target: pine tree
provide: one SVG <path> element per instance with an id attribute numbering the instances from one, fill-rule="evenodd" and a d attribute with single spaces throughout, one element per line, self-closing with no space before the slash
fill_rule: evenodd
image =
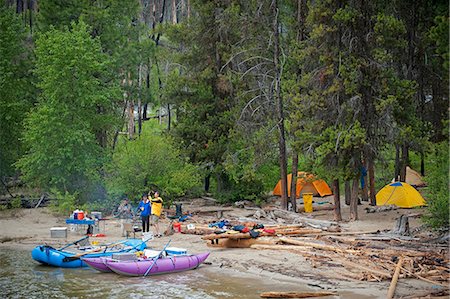
<path id="1" fill-rule="evenodd" d="M 171 131 L 180 147 L 193 163 L 199 163 L 205 170 L 205 175 L 208 179 L 209 174 L 214 173 L 217 179 L 217 187 L 219 192 L 229 189 L 230 182 L 223 165 L 231 131 L 234 125 L 233 105 L 233 86 L 227 74 L 229 68 L 224 66 L 230 54 L 230 46 L 237 41 L 236 29 L 229 25 L 234 20 L 237 7 L 232 5 L 228 6 L 226 1 L 211 2 L 207 1 L 195 1 L 192 5 L 198 16 L 187 23 L 175 28 L 170 36 L 171 40 L 183 45 L 185 49 L 180 58 L 179 62 L 182 66 L 179 72 L 172 73 L 168 83 L 169 89 L 173 94 L 167 93 L 175 103 L 177 111 L 177 121 L 172 131 Z"/>
<path id="2" fill-rule="evenodd" d="M 309 37 L 301 46 L 298 56 L 305 70 L 299 89 L 299 94 L 294 99 L 294 103 L 298 108 L 295 119 L 303 130 L 297 133 L 299 148 L 311 148 L 317 169 L 323 169 L 335 179 L 342 177 L 346 180 L 354 180 L 351 203 L 351 219 L 358 219 L 356 207 L 358 191 L 358 180 L 363 159 L 368 160 L 371 185 L 372 204 L 374 204 L 374 175 L 373 166 L 380 150 L 388 139 L 388 134 L 393 131 L 393 116 L 396 105 L 411 96 L 414 86 L 410 81 L 401 80 L 395 71 L 393 61 L 398 58 L 405 44 L 403 36 L 405 31 L 404 24 L 391 15 L 378 10 L 377 3 L 368 3 L 364 1 L 325 1 L 311 1 L 307 21 Z"/>

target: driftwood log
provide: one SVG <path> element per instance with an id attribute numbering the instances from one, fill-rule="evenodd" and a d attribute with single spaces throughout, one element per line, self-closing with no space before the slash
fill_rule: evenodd
<path id="1" fill-rule="evenodd" d="M 231 248 L 250 248 L 253 246 L 261 245 L 264 246 L 274 246 L 278 240 L 277 239 L 277 238 L 261 237 L 263 238 L 251 239 L 224 239 L 210 240 L 207 244 L 208 247 Z"/>
<path id="2" fill-rule="evenodd" d="M 260 294 L 260 297 L 265 298 L 305 298 L 320 297 L 337 295 L 337 293 L 335 292 L 330 292 L 322 291 L 320 292 L 265 292 Z"/>
<path id="3" fill-rule="evenodd" d="M 296 252 L 303 253 L 312 254 L 312 247 L 305 247 L 293 245 L 280 245 L 274 244 L 276 245 L 264 244 L 253 244 L 249 247 L 253 249 L 264 250 L 283 250 Z"/>
<path id="4" fill-rule="evenodd" d="M 11 209 L 13 200 L 21 199 L 20 200 L 22 209 L 23 208 L 35 208 L 39 202 L 39 207 L 43 207 L 48 206 L 49 202 L 55 199 L 51 199 L 47 196 L 38 198 L 30 198 L 22 196 L 16 195 L 15 196 L 15 197 L 6 196 L 0 197 L 0 205 L 8 206 L 6 207 Z"/>
<path id="5" fill-rule="evenodd" d="M 310 247 L 328 251 L 338 252 L 339 253 L 343 253 L 356 254 L 360 252 L 359 250 L 347 249 L 342 248 L 332 245 L 322 244 L 310 242 L 308 242 L 300 240 L 295 240 L 290 238 L 284 237 L 283 237 L 279 239 L 281 242 L 294 245 Z"/>
<path id="6" fill-rule="evenodd" d="M 400 257 L 399 259 L 393 276 L 391 282 L 388 292 L 387 297 L 388 299 L 392 299 L 394 296 L 397 283 L 400 273 L 402 264 L 403 262 L 403 257 Z"/>
<path id="7" fill-rule="evenodd" d="M 367 213 L 372 213 L 388 211 L 393 210 L 397 210 L 398 208 L 397 206 L 393 205 L 387 205 L 383 206 L 374 206 L 366 207 L 365 209 Z"/>
<path id="8" fill-rule="evenodd" d="M 316 211 L 323 211 L 334 210 L 334 205 L 321 205 L 319 206 L 313 206 L 313 212 Z M 297 212 L 300 213 L 301 213 L 305 212 L 304 207 L 304 205 L 299 205 L 297 208 Z"/>
<path id="9" fill-rule="evenodd" d="M 283 219 L 287 220 L 293 223 L 300 223 L 315 228 L 326 230 L 331 230 L 329 229 L 335 230 L 339 228 L 339 224 L 336 222 L 324 220 L 320 220 L 306 217 L 307 216 L 302 216 L 297 213 L 292 212 L 280 209 L 273 209 L 268 210 L 267 209 L 265 213 L 272 212 L 274 216 Z"/>

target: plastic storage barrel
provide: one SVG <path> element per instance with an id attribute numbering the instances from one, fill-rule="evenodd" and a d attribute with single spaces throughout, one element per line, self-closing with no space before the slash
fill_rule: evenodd
<path id="1" fill-rule="evenodd" d="M 313 194 L 311 193 L 303 193 L 303 195 L 304 209 L 305 213 L 309 213 L 313 212 L 312 199 L 313 201 Z"/>

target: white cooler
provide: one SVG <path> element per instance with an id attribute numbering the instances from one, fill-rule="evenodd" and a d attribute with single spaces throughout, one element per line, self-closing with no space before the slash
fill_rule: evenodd
<path id="1" fill-rule="evenodd" d="M 148 249 L 145 249 L 144 251 L 144 255 L 148 258 L 153 258 L 157 257 L 160 253 L 160 251 Z"/>
<path id="2" fill-rule="evenodd" d="M 51 229 L 50 227 L 51 238 L 67 238 L 67 227 L 52 227 Z"/>

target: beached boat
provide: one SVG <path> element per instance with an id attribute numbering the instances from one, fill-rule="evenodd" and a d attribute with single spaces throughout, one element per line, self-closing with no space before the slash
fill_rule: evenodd
<path id="1" fill-rule="evenodd" d="M 84 257 L 106 257 L 111 256 L 114 254 L 139 251 L 146 248 L 146 243 L 139 239 L 128 239 L 116 243 L 92 248 L 88 248 L 84 251 L 78 252 L 74 252 L 63 250 L 69 246 L 76 244 L 76 242 L 68 245 L 60 249 L 56 249 L 47 245 L 40 245 L 34 248 L 31 254 L 33 259 L 43 264 L 57 267 L 72 268 L 86 267 L 88 266 L 84 261 L 79 258 Z M 120 247 L 116 246 L 120 243 Z"/>
<path id="2" fill-rule="evenodd" d="M 101 272 L 113 272 L 106 264 L 103 257 L 82 257 L 81 259 L 90 267 Z"/>
<path id="3" fill-rule="evenodd" d="M 114 272 L 122 275 L 131 276 L 142 276 L 164 274 L 184 271 L 194 269 L 206 260 L 210 253 L 208 252 L 192 255 L 168 256 L 163 258 L 155 259 L 142 259 L 123 261 L 106 257 L 100 258 L 106 266 Z"/>

